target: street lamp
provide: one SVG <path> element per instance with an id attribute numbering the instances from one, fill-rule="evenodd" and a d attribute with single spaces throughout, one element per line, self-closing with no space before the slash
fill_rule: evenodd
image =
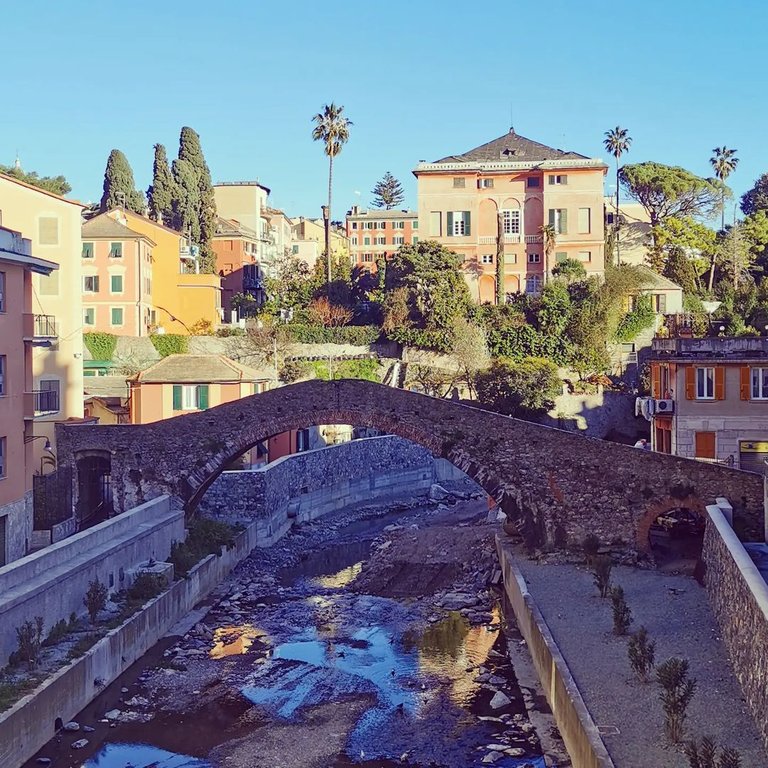
<path id="1" fill-rule="evenodd" d="M 43 449 L 43 455 L 41 455 L 40 464 L 40 473 L 41 477 L 44 473 L 44 466 L 47 462 L 55 468 L 56 466 L 56 457 L 52 450 L 52 446 L 48 437 L 41 435 L 36 436 L 25 436 L 23 443 L 28 444 L 36 440 L 44 439 L 45 443 Z"/>
<path id="2" fill-rule="evenodd" d="M 324 224 L 325 242 L 325 252 L 327 263 L 327 277 L 329 288 L 330 290 L 331 276 L 331 263 L 330 240 L 330 208 L 326 205 L 322 205 L 321 207 Z"/>

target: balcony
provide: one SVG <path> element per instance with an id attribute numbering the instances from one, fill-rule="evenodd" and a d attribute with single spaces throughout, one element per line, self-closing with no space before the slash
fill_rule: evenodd
<path id="1" fill-rule="evenodd" d="M 27 409 L 29 407 L 34 417 L 39 417 L 58 413 L 60 409 L 59 400 L 59 391 L 55 390 L 36 390 L 25 394 L 25 417 L 28 412 Z"/>
<path id="2" fill-rule="evenodd" d="M 525 235 L 524 240 L 526 244 L 539 244 L 543 243 L 543 235 L 539 234 L 537 235 Z"/>
<path id="3" fill-rule="evenodd" d="M 521 242 L 521 238 L 520 234 L 504 234 L 504 244 L 518 244 Z M 479 241 L 480 245 L 495 244 L 497 240 L 497 236 L 493 235 L 494 236 L 480 236 Z"/>
<path id="4" fill-rule="evenodd" d="M 768 338 L 762 337 L 716 337 L 694 338 L 677 337 L 679 338 L 653 338 L 652 343 L 652 350 L 656 357 L 672 357 L 721 358 L 763 358 L 768 357 Z"/>
<path id="5" fill-rule="evenodd" d="M 29 313 L 25 313 L 23 319 L 23 335 L 24 341 L 32 342 L 35 346 L 50 346 L 58 337 L 58 332 L 56 318 L 50 315 L 37 315 Z"/>

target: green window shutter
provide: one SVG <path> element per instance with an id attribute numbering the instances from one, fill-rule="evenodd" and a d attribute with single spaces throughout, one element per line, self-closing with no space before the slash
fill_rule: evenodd
<path id="1" fill-rule="evenodd" d="M 448 210 L 447 215 L 447 227 L 446 236 L 453 236 L 453 212 Z"/>
<path id="2" fill-rule="evenodd" d="M 555 225 L 555 209 L 549 209 L 548 216 L 548 223 L 550 227 L 554 227 Z"/>
<path id="3" fill-rule="evenodd" d="M 123 279 L 121 275 L 111 275 L 111 291 L 114 293 L 122 293 L 123 289 Z"/>
<path id="4" fill-rule="evenodd" d="M 567 209 L 561 209 L 560 214 L 560 234 L 566 234 L 568 230 L 567 227 Z"/>
<path id="5" fill-rule="evenodd" d="M 557 252 L 556 255 L 556 262 L 559 263 L 566 260 L 568 256 L 567 252 Z"/>
<path id="6" fill-rule="evenodd" d="M 173 411 L 180 411 L 182 408 L 182 385 L 173 385 Z"/>
<path id="7" fill-rule="evenodd" d="M 464 220 L 465 232 L 467 236 L 471 234 L 470 219 L 470 212 L 465 210 L 462 214 Z"/>
<path id="8" fill-rule="evenodd" d="M 209 389 L 208 385 L 199 385 L 197 389 L 197 393 L 198 407 L 200 410 L 204 410 L 208 408 L 209 404 Z"/>

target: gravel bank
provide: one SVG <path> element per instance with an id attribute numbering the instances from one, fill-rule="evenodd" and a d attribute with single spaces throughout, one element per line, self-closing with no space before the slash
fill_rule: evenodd
<path id="1" fill-rule="evenodd" d="M 663 715 L 655 682 L 643 684 L 635 681 L 627 660 L 627 639 L 613 636 L 610 601 L 598 598 L 591 573 L 581 566 L 539 563 L 518 556 L 518 564 L 567 661 L 596 724 L 604 731 L 603 739 L 618 768 L 682 768 L 689 764 L 680 752 L 664 744 Z M 689 709 L 688 732 L 691 737 L 706 735 L 741 752 L 744 768 L 766 768 L 768 761 L 753 721 L 734 676 L 704 589 L 692 578 L 626 567 L 613 567 L 612 582 L 623 587 L 634 617 L 633 630 L 643 624 L 657 643 L 656 663 L 676 655 L 690 660 L 691 675 L 698 680 L 698 689 Z"/>

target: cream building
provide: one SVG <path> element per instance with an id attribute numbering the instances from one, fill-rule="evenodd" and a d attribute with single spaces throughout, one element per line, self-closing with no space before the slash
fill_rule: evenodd
<path id="1" fill-rule="evenodd" d="M 81 213 L 83 205 L 30 185 L 0 173 L 0 224 L 17 231 L 30 240 L 34 256 L 59 265 L 48 275 L 34 274 L 32 284 L 32 313 L 52 318 L 56 333 L 48 346 L 34 347 L 32 365 L 32 391 L 39 393 L 36 398 L 40 406 L 34 412 L 33 437 L 48 437 L 55 455 L 55 424 L 66 419 L 83 417 L 83 352 L 82 329 L 83 321 L 81 255 L 82 251 L 81 228 Z M 44 455 L 45 439 L 33 440 L 33 463 L 40 463 Z"/>

